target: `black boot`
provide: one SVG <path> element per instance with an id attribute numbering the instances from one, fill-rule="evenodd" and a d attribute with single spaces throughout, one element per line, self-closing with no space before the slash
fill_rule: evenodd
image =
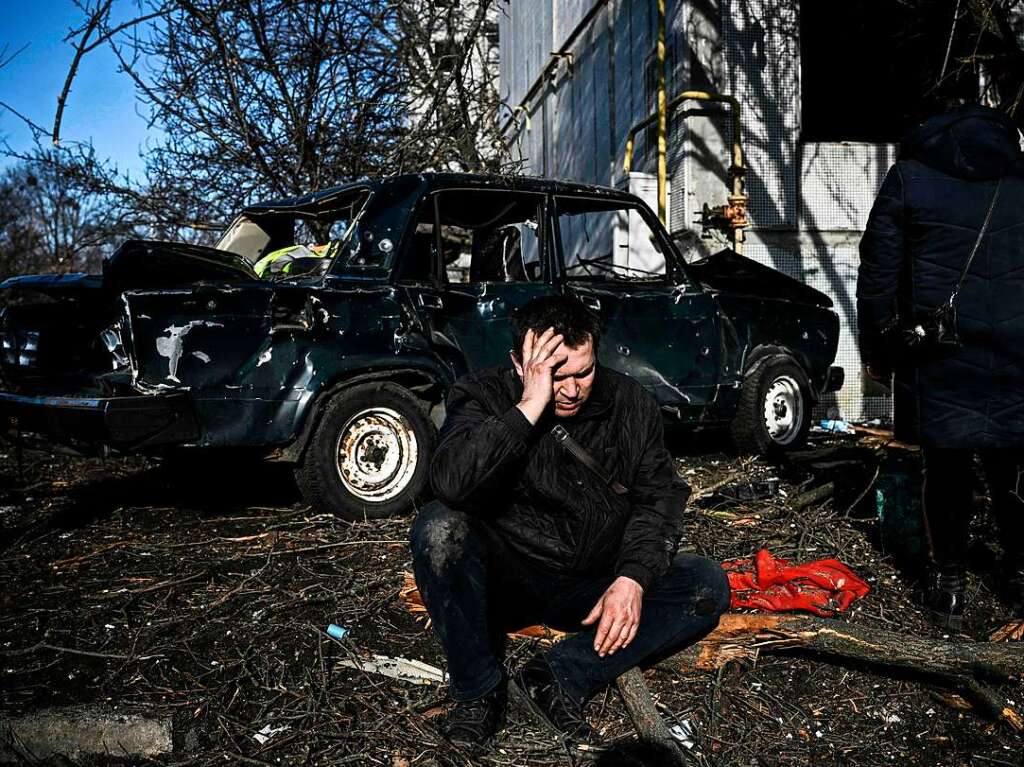
<path id="1" fill-rule="evenodd" d="M 534 712 L 538 716 L 552 729 L 574 740 L 588 742 L 596 738 L 596 733 L 585 720 L 583 713 L 583 706 L 568 696 L 555 678 L 547 661 L 540 655 L 535 655 L 521 668 L 517 675 L 517 680 Z"/>
<path id="2" fill-rule="evenodd" d="M 444 735 L 454 744 L 470 750 L 478 749 L 488 744 L 504 723 L 507 698 L 504 679 L 497 688 L 476 699 L 457 703 L 449 714 L 443 728 Z"/>
<path id="3" fill-rule="evenodd" d="M 1012 611 L 1014 619 L 1024 621 L 1024 556 L 1008 557 L 1004 567 L 1005 576 L 1004 585 L 1005 598 Z"/>
<path id="4" fill-rule="evenodd" d="M 921 601 L 933 622 L 944 628 L 955 630 L 961 630 L 965 604 L 965 587 L 966 583 L 965 570 L 962 565 L 933 565 L 928 574 Z"/>

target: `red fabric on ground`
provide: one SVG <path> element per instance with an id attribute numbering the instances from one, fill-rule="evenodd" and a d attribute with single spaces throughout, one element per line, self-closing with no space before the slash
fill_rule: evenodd
<path id="1" fill-rule="evenodd" d="M 822 616 L 830 616 L 846 610 L 852 602 L 870 592 L 868 585 L 844 564 L 834 559 L 824 559 L 802 564 L 792 565 L 789 561 L 777 558 L 765 549 L 761 549 L 754 557 L 730 560 L 723 563 L 732 590 L 731 607 L 756 609 L 769 612 L 792 611 L 807 611 Z"/>

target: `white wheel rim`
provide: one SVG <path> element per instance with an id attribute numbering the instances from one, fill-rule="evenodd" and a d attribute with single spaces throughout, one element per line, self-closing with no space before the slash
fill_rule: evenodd
<path id="1" fill-rule="evenodd" d="M 403 415 L 389 408 L 376 407 L 362 410 L 349 419 L 341 431 L 336 450 L 338 474 L 346 489 L 357 497 L 368 502 L 381 503 L 391 500 L 403 492 L 411 481 L 418 461 L 418 445 L 411 423 Z"/>
<path id="2" fill-rule="evenodd" d="M 764 400 L 764 420 L 769 435 L 773 442 L 780 445 L 788 445 L 796 439 L 802 426 L 804 415 L 804 403 L 799 383 L 792 376 L 784 375 L 776 378 L 769 387 Z"/>

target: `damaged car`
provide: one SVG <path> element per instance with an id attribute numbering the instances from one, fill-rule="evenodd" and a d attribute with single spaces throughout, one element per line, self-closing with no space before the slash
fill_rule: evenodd
<path id="1" fill-rule="evenodd" d="M 230 224 L 214 247 L 155 241 L 128 240 L 103 265 L 102 274 L 13 276 L 1 284 L 5 304 L 0 320 L 0 413 L 6 434 L 27 444 L 91 454 L 125 453 L 157 455 L 243 451 L 291 465 L 304 498 L 317 508 L 355 519 L 399 514 L 424 490 L 437 427 L 443 421 L 445 396 L 455 379 L 471 370 L 507 361 L 511 342 L 509 315 L 530 298 L 564 292 L 576 295 L 601 318 L 604 330 L 599 362 L 636 378 L 656 397 L 668 421 L 699 428 L 729 428 L 740 449 L 764 453 L 796 446 L 806 435 L 815 401 L 842 384 L 842 370 L 833 366 L 840 324 L 828 296 L 729 250 L 693 263 L 685 261 L 654 214 L 637 197 L 617 190 L 541 179 L 453 174 L 416 174 L 355 183 L 308 195 L 249 206 Z"/>

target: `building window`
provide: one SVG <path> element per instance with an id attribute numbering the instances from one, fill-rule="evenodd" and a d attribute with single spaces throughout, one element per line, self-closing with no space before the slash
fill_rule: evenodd
<path id="1" fill-rule="evenodd" d="M 899 0 L 847 0 L 843 3 L 801 2 L 801 65 L 802 137 L 805 142 L 858 141 L 895 144 L 917 121 L 940 110 L 943 98 L 975 99 L 979 95 L 977 78 L 950 65 L 941 90 L 936 89 L 950 36 L 955 0 L 939 0 L 927 3 L 927 13 L 917 4 Z M 953 58 L 958 54 L 957 46 L 968 41 L 964 35 L 954 42 Z"/>

